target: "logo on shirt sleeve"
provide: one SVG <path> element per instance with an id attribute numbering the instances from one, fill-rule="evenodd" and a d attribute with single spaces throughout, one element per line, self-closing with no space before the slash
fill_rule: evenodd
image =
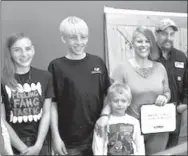
<path id="1" fill-rule="evenodd" d="M 94 67 L 92 71 L 90 72 L 93 74 L 101 74 L 102 72 L 101 68 L 99 67 Z"/>

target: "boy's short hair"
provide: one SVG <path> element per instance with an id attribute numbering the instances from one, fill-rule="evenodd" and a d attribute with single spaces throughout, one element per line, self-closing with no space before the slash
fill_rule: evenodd
<path id="1" fill-rule="evenodd" d="M 114 96 L 118 94 L 122 94 L 125 95 L 125 96 L 129 102 L 130 103 L 131 103 L 132 97 L 131 90 L 127 83 L 122 83 L 115 81 L 116 82 L 112 82 L 114 83 L 109 87 L 107 95 L 105 99 L 105 105 L 111 103 L 111 100 L 112 102 Z"/>
<path id="2" fill-rule="evenodd" d="M 87 25 L 85 21 L 82 19 L 78 17 L 74 16 L 70 16 L 68 17 L 61 22 L 59 28 L 60 32 L 63 37 L 69 36 L 80 33 L 80 34 L 84 36 L 88 36 L 89 30 Z"/>

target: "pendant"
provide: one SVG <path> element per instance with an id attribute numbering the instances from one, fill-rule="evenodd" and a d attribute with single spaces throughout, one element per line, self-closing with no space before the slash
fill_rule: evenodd
<path id="1" fill-rule="evenodd" d="M 138 68 L 136 67 L 135 69 L 136 73 L 140 75 L 141 77 L 146 78 L 150 75 L 151 75 L 152 71 L 153 71 L 153 67 L 145 68 Z"/>

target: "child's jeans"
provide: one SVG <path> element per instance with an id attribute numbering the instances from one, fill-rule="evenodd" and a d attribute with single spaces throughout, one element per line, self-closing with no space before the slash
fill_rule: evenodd
<path id="1" fill-rule="evenodd" d="M 91 147 L 90 146 L 86 147 L 88 146 L 84 147 L 72 148 L 67 148 L 68 155 L 72 155 L 87 156 L 92 156 L 93 154 Z"/>

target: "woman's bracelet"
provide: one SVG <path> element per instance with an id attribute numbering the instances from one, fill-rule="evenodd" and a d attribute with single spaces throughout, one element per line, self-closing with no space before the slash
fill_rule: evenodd
<path id="1" fill-rule="evenodd" d="M 106 114 L 101 114 L 100 117 L 105 116 L 109 117 L 108 116 L 110 115 Z"/>
<path id="2" fill-rule="evenodd" d="M 167 100 L 167 102 L 169 97 L 165 94 L 162 95 L 165 96 Z"/>

